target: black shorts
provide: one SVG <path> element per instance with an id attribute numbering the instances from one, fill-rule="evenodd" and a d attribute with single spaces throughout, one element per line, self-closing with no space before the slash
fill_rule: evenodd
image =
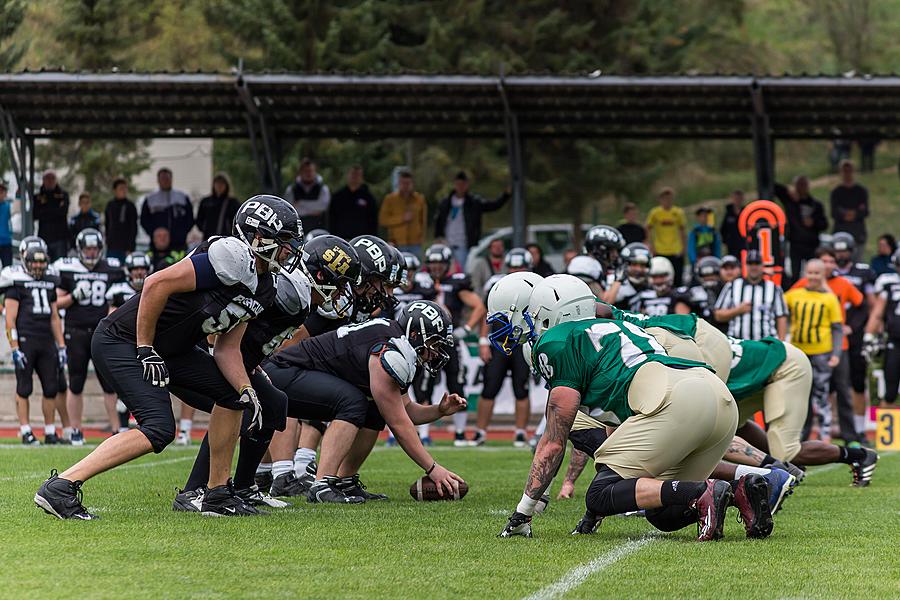
<path id="1" fill-rule="evenodd" d="M 33 375 L 36 371 L 42 388 L 42 395 L 46 398 L 54 398 L 58 392 L 59 360 L 57 345 L 52 338 L 35 337 L 19 338 L 19 348 L 25 354 L 26 364 L 24 369 L 16 368 L 16 394 L 24 398 L 30 397 L 33 391 Z"/>
<path id="2" fill-rule="evenodd" d="M 58 371 L 58 381 L 57 394 L 66 393 L 68 389 L 66 370 L 65 366 L 59 366 Z"/>
<path id="3" fill-rule="evenodd" d="M 576 430 L 569 433 L 569 439 L 572 443 L 574 448 L 586 454 L 591 457 L 594 457 L 596 451 L 606 440 L 608 436 L 605 427 L 596 427 L 598 428 Z"/>
<path id="4" fill-rule="evenodd" d="M 522 346 L 517 346 L 511 356 L 493 349 L 490 361 L 485 366 L 483 372 L 483 389 L 481 395 L 484 399 L 491 400 L 495 399 L 501 388 L 507 373 L 511 373 L 514 396 L 517 400 L 528 399 L 528 393 L 527 383 L 529 376 L 529 370 L 522 351 Z"/>
<path id="5" fill-rule="evenodd" d="M 93 329 L 67 328 L 64 334 L 67 349 L 68 365 L 69 387 L 74 394 L 82 394 L 85 385 L 89 362 L 91 358 L 91 342 L 93 334 Z M 113 393 L 113 389 L 97 371 L 97 377 L 102 389 L 106 393 Z"/>
<path id="6" fill-rule="evenodd" d="M 337 420 L 349 422 L 357 427 L 381 431 L 386 425 L 374 401 L 369 400 L 367 394 L 355 386 L 333 375 L 318 371 L 301 369 L 296 367 L 280 367 L 267 362 L 265 368 L 274 386 L 286 393 L 288 400 L 288 417 L 304 420 L 332 421 Z"/>

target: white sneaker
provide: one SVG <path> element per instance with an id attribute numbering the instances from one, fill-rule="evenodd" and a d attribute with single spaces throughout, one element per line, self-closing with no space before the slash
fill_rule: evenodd
<path id="1" fill-rule="evenodd" d="M 175 444 L 179 446 L 187 446 L 191 445 L 191 439 L 188 433 L 184 431 L 180 431 L 175 443 Z"/>

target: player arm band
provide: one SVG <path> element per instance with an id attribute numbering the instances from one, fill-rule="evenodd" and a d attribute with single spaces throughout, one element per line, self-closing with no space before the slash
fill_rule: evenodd
<path id="1" fill-rule="evenodd" d="M 432 465 L 425 471 L 426 475 L 430 475 L 435 469 L 437 465 L 436 461 L 433 461 Z"/>
<path id="2" fill-rule="evenodd" d="M 16 328 L 12 328 L 8 330 L 7 331 L 8 338 L 10 342 L 17 341 L 18 341 L 18 333 Z"/>
<path id="3" fill-rule="evenodd" d="M 489 338 L 485 337 L 480 337 L 479 340 L 479 345 L 484 346 L 488 346 L 491 344 Z"/>

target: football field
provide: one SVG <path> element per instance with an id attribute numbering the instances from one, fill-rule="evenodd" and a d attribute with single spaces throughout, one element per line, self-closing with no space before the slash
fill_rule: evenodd
<path id="1" fill-rule="evenodd" d="M 775 519 L 775 533 L 767 540 L 746 540 L 735 509 L 729 509 L 723 542 L 694 543 L 695 527 L 670 534 L 657 533 L 643 518 L 609 517 L 594 536 L 574 537 L 568 534 L 583 512 L 583 493 L 590 479 L 587 472 L 579 479 L 576 499 L 553 502 L 547 512 L 534 520 L 535 538 L 501 540 L 496 537 L 521 495 L 531 454 L 504 444 L 480 449 L 434 448 L 436 459 L 468 480 L 471 493 L 460 502 L 417 503 L 409 497 L 409 484 L 422 474 L 401 450 L 378 447 L 364 467 L 363 480 L 371 490 L 390 494 L 390 501 L 354 506 L 311 505 L 297 499 L 292 507 L 254 518 L 214 519 L 170 510 L 175 488 L 182 485 L 197 448 L 171 448 L 160 455 L 146 457 L 97 478 L 85 485 L 85 505 L 102 516 L 102 520 L 62 522 L 46 515 L 32 504 L 32 496 L 52 466 L 62 470 L 91 448 L 27 448 L 11 445 L 0 446 L 0 566 L 0 598 L 71 596 L 82 598 L 462 598 L 633 598 L 637 597 L 718 598 L 900 598 L 900 456 L 883 453 L 870 488 L 850 488 L 851 475 L 846 464 L 813 468 Z"/>

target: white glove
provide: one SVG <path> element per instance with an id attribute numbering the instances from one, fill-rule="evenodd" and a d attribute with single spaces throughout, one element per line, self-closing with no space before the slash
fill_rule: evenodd
<path id="1" fill-rule="evenodd" d="M 238 401 L 246 409 L 251 411 L 251 419 L 248 427 L 248 431 L 254 431 L 260 429 L 262 425 L 262 415 L 260 402 L 255 391 L 251 386 L 247 385 L 241 389 Z"/>
<path id="2" fill-rule="evenodd" d="M 462 340 L 466 338 L 470 334 L 472 330 L 468 325 L 464 325 L 456 328 L 453 331 L 453 337 L 457 340 Z"/>

